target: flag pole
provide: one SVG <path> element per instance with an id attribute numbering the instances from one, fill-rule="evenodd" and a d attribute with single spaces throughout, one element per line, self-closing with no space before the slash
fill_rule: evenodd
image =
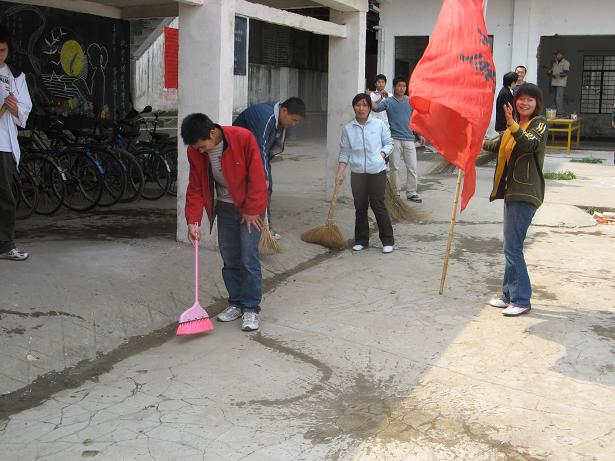
<path id="1" fill-rule="evenodd" d="M 442 295 L 448 267 L 448 262 L 454 236 L 454 230 L 456 221 L 457 211 L 460 193 L 461 189 L 462 171 L 459 167 L 454 197 L 451 212 L 451 219 L 449 227 L 448 241 L 444 261 L 440 282 L 439 294 Z"/>
<path id="2" fill-rule="evenodd" d="M 443 293 L 444 285 L 448 268 L 448 263 L 454 235 L 454 230 L 456 222 L 457 211 L 461 187 L 461 183 L 463 174 L 461 169 L 459 167 L 455 191 L 451 213 L 451 221 L 449 226 L 449 230 L 447 246 L 445 254 L 444 262 L 440 280 L 439 293 L 441 296 Z M 483 0 L 483 12 L 486 24 L 486 17 L 488 2 L 490 0 Z"/>

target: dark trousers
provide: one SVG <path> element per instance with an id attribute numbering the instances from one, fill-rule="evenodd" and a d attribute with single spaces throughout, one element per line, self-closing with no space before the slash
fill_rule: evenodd
<path id="1" fill-rule="evenodd" d="M 15 170 L 15 161 L 12 153 L 0 152 L 0 253 L 5 253 L 15 248 L 14 239 L 14 234 L 16 218 L 16 198 L 14 197 L 12 188 L 13 184 L 13 174 Z"/>
<path id="2" fill-rule="evenodd" d="M 386 170 L 376 174 L 367 174 L 351 173 L 351 185 L 356 213 L 355 226 L 355 244 L 367 246 L 369 242 L 368 206 L 370 206 L 375 216 L 378 227 L 380 239 L 383 245 L 394 245 L 393 229 L 389 215 L 384 202 L 384 198 L 386 183 Z"/>
<path id="3" fill-rule="evenodd" d="M 249 232 L 246 226 L 241 224 L 241 216 L 232 203 L 218 202 L 216 206 L 216 214 L 218 233 L 218 243 L 224 265 L 222 271 L 223 279 L 229 295 L 229 305 L 240 308 L 242 312 L 249 311 L 260 312 L 260 304 L 262 296 L 262 282 L 260 256 L 258 248 L 261 232 L 253 228 Z"/>

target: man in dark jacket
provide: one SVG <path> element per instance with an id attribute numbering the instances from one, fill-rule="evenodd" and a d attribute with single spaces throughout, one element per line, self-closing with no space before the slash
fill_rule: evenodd
<path id="1" fill-rule="evenodd" d="M 272 190 L 272 178 L 270 160 L 276 155 L 283 151 L 286 134 L 286 129 L 297 125 L 305 118 L 306 108 L 305 104 L 300 98 L 292 97 L 282 102 L 269 102 L 257 104 L 249 107 L 236 118 L 232 125 L 245 128 L 251 131 L 255 138 L 262 157 L 263 165 L 268 183 L 268 214 L 269 224 L 275 238 L 280 239 L 279 235 L 272 229 L 270 205 Z"/>
<path id="2" fill-rule="evenodd" d="M 495 130 L 501 134 L 507 129 L 504 113 L 504 105 L 507 104 L 513 105 L 513 87 L 514 89 L 519 75 L 515 72 L 508 72 L 503 77 L 503 86 L 498 95 L 496 102 L 496 117 Z"/>
<path id="3" fill-rule="evenodd" d="M 187 116 L 182 122 L 181 135 L 185 144 L 189 145 L 188 156 L 190 166 L 189 179 L 186 195 L 185 214 L 189 229 L 188 237 L 193 243 L 201 238 L 201 222 L 204 208 L 207 213 L 211 229 L 217 216 L 219 249 L 224 263 L 222 274 L 229 296 L 229 306 L 217 318 L 221 321 L 231 321 L 243 316 L 242 331 L 252 331 L 258 329 L 262 286 L 261 265 L 258 247 L 263 226 L 262 218 L 267 206 L 267 189 L 261 157 L 253 135 L 247 130 L 237 127 L 216 125 L 204 114 L 196 113 Z"/>

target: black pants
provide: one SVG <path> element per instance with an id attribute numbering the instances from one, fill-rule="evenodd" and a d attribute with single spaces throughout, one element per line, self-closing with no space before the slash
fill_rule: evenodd
<path id="1" fill-rule="evenodd" d="M 15 161 L 12 153 L 0 152 L 0 253 L 5 253 L 15 248 L 14 239 L 14 234 L 16 218 L 16 200 L 13 194 L 12 188 L 13 182 L 13 174 L 15 170 Z"/>
<path id="2" fill-rule="evenodd" d="M 376 174 L 365 174 L 351 173 L 351 185 L 356 213 L 355 228 L 355 244 L 367 246 L 369 242 L 368 206 L 371 206 L 373 212 L 376 218 L 379 231 L 379 236 L 383 245 L 394 245 L 393 229 L 389 215 L 384 203 L 384 198 L 386 183 L 386 170 Z"/>

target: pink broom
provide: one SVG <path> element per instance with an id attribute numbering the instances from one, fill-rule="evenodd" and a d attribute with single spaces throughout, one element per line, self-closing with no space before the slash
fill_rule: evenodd
<path id="1" fill-rule="evenodd" d="M 176 335 L 188 335 L 200 333 L 211 330 L 214 328 L 208 314 L 198 301 L 199 291 L 198 260 L 198 251 L 199 245 L 197 240 L 194 241 L 195 253 L 195 301 L 193 306 L 183 312 L 179 319 L 179 324 Z"/>

